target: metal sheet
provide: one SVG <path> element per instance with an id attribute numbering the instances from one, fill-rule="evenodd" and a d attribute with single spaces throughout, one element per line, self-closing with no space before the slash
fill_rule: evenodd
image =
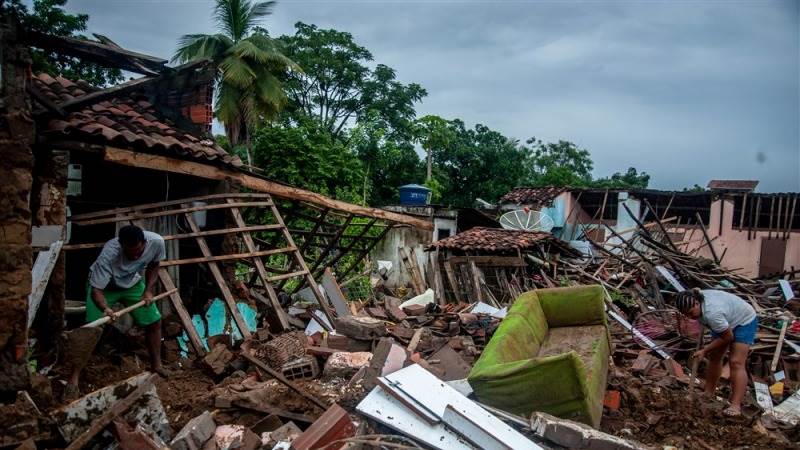
<path id="1" fill-rule="evenodd" d="M 448 427 L 455 430 L 472 444 L 483 450 L 515 450 L 507 445 L 495 437 L 491 431 L 483 428 L 479 422 L 471 420 L 469 417 L 456 410 L 452 405 L 448 405 L 445 409 L 443 421 Z"/>
<path id="2" fill-rule="evenodd" d="M 434 449 L 447 450 L 474 450 L 475 448 L 455 433 L 446 429 L 442 423 L 430 424 L 419 417 L 380 387 L 375 387 L 359 404 L 356 408 L 359 412 L 407 436 L 424 443 Z"/>
<path id="3" fill-rule="evenodd" d="M 654 267 L 676 290 L 678 292 L 685 290 L 681 283 L 674 277 L 672 273 L 667 270 L 664 266 L 658 265 Z"/>
<path id="4" fill-rule="evenodd" d="M 754 382 L 755 392 L 756 396 L 756 400 L 759 405 L 764 411 L 768 412 L 772 412 L 773 408 L 773 404 L 768 385 L 764 383 Z"/>
<path id="5" fill-rule="evenodd" d="M 401 388 L 403 392 L 442 419 L 449 404 L 461 414 L 478 424 L 484 429 L 491 430 L 494 437 L 515 449 L 540 449 L 540 447 L 487 411 L 418 365 L 414 364 L 385 377 L 393 386 Z"/>
<path id="6" fill-rule="evenodd" d="M 781 288 L 785 298 L 787 302 L 793 299 L 794 297 L 794 293 L 792 288 L 788 280 L 781 279 L 779 282 Z"/>

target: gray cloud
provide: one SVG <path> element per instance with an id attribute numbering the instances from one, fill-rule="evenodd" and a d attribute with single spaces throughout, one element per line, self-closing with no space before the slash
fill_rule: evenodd
<path id="1" fill-rule="evenodd" d="M 462 119 L 468 124 L 483 123 L 521 141 L 533 135 L 546 140 L 569 139 L 591 150 L 597 177 L 632 166 L 652 174 L 652 187 L 670 189 L 706 183 L 711 178 L 760 178 L 760 191 L 800 191 L 800 3 L 790 1 L 620 2 L 480 1 L 303 1 L 283 0 L 266 26 L 275 35 L 292 32 L 294 22 L 302 21 L 353 33 L 357 41 L 371 50 L 377 61 L 394 67 L 402 81 L 421 83 L 430 94 L 418 108 L 419 113 Z M 161 56 L 170 56 L 181 34 L 213 31 L 212 1 L 70 0 L 68 9 L 90 14 L 90 30 L 107 35 L 125 47 Z M 763 163 L 757 161 L 759 151 L 766 157 Z"/>

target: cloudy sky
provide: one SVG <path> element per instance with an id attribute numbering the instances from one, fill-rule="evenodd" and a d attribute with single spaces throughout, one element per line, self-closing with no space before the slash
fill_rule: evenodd
<path id="1" fill-rule="evenodd" d="M 650 173 L 652 188 L 678 189 L 715 178 L 760 179 L 759 191 L 800 191 L 800 2 L 790 1 L 541 1 L 529 0 L 489 1 L 281 0 L 265 25 L 273 35 L 291 33 L 297 20 L 349 32 L 373 53 L 376 61 L 395 68 L 401 81 L 420 83 L 429 92 L 417 112 L 464 120 L 469 125 L 481 123 L 517 139 L 570 140 L 591 151 L 598 177 L 632 166 Z M 69 0 L 68 10 L 90 14 L 90 31 L 107 35 L 125 48 L 169 58 L 181 34 L 213 32 L 212 0 Z"/>

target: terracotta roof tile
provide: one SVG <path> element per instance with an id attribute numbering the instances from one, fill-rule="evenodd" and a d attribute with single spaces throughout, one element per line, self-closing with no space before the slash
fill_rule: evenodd
<path id="1" fill-rule="evenodd" d="M 206 161 L 220 161 L 233 166 L 242 166 L 240 157 L 230 155 L 212 140 L 203 138 L 176 127 L 170 120 L 160 114 L 150 102 L 143 100 L 141 95 L 130 94 L 96 103 L 77 111 L 70 111 L 66 118 L 52 119 L 47 122 L 43 132 L 64 134 L 76 138 L 90 139 L 102 143 L 128 147 L 135 150 L 184 156 L 188 158 Z M 81 80 L 73 81 L 60 76 L 55 78 L 45 74 L 40 74 L 32 78 L 35 84 L 43 94 L 58 104 L 100 90 Z"/>
<path id="2" fill-rule="evenodd" d="M 534 187 L 517 187 L 500 198 L 500 203 L 509 203 L 525 205 L 547 206 L 560 194 L 568 190 L 569 188 L 548 186 L 549 187 L 532 188 Z"/>
<path id="3" fill-rule="evenodd" d="M 497 228 L 476 227 L 433 243 L 429 248 L 434 248 L 468 251 L 502 252 L 531 249 L 537 247 L 539 243 L 552 242 L 561 244 L 561 241 L 549 233 L 543 232 L 509 230 Z"/>

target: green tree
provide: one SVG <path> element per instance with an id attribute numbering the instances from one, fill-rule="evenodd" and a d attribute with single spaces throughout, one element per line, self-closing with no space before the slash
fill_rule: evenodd
<path id="1" fill-rule="evenodd" d="M 476 197 L 495 200 L 516 186 L 527 183 L 530 178 L 531 151 L 516 140 L 507 137 L 481 124 L 476 125 L 474 129 L 468 129 L 462 120 L 456 119 L 449 122 L 452 138 L 442 149 L 434 154 L 434 177 L 442 186 L 442 204 L 460 207 L 471 206 Z"/>
<path id="2" fill-rule="evenodd" d="M 450 127 L 448 121 L 438 116 L 432 115 L 427 115 L 416 120 L 414 132 L 423 149 L 426 151 L 426 183 L 432 182 L 432 170 L 433 154 L 434 150 L 444 148 L 454 137 L 453 131 Z"/>
<path id="3" fill-rule="evenodd" d="M 363 163 L 365 171 L 362 186 L 364 196 L 370 205 L 387 205 L 398 201 L 398 187 L 405 184 L 419 182 L 424 175 L 424 169 L 411 141 L 400 139 L 395 139 L 392 133 L 386 127 L 386 123 L 378 117 L 377 113 L 373 112 L 361 119 L 353 129 L 349 131 L 348 146 L 353 149 Z"/>
<path id="4" fill-rule="evenodd" d="M 636 168 L 630 167 L 624 174 L 619 172 L 614 173 L 611 177 L 607 177 L 594 180 L 591 184 L 592 187 L 617 189 L 646 189 L 649 183 L 650 175 L 645 172 L 638 172 Z"/>
<path id="5" fill-rule="evenodd" d="M 352 151 L 340 141 L 334 138 L 322 124 L 314 118 L 304 118 L 301 122 L 292 126 L 284 124 L 273 124 L 262 127 L 255 134 L 253 144 L 253 152 L 256 165 L 263 170 L 267 177 L 350 202 L 362 203 L 363 199 L 360 187 L 365 174 L 362 163 Z"/>
<path id="6" fill-rule="evenodd" d="M 57 36 L 88 39 L 80 33 L 87 30 L 88 14 L 69 14 L 62 9 L 68 0 L 33 0 L 32 12 L 19 0 L 12 0 L 2 9 L 6 9 L 17 15 L 23 28 Z M 103 67 L 97 64 L 83 61 L 79 59 L 39 49 L 31 49 L 32 73 L 47 73 L 54 76 L 60 75 L 73 80 L 80 79 L 97 86 L 104 86 L 116 84 L 124 79 L 120 69 Z"/>
<path id="7" fill-rule="evenodd" d="M 544 143 L 536 138 L 532 138 L 527 141 L 533 152 L 533 171 L 532 178 L 533 184 L 540 186 L 587 186 L 591 183 L 592 177 L 593 162 L 588 150 L 580 148 L 573 143 L 565 140 L 560 140 L 556 143 Z"/>
<path id="8" fill-rule="evenodd" d="M 253 165 L 251 135 L 259 123 L 275 118 L 287 101 L 280 78 L 288 71 L 299 71 L 299 67 L 281 52 L 277 43 L 258 24 L 270 14 L 275 2 L 252 2 L 248 0 L 217 0 L 213 15 L 220 32 L 216 34 L 196 34 L 184 35 L 180 40 L 173 61 L 186 62 L 198 59 L 210 59 L 217 69 L 215 115 L 223 124 L 230 143 L 234 147 L 240 144 L 245 144 L 248 164 Z"/>
<path id="9" fill-rule="evenodd" d="M 428 93 L 416 83 L 406 85 L 397 81 L 395 70 L 378 63 L 373 70 L 369 67 L 374 57 L 366 48 L 357 44 L 350 33 L 329 29 L 321 29 L 314 25 L 297 22 L 294 36 L 284 35 L 277 39 L 282 43 L 286 55 L 304 68 L 303 72 L 290 73 L 286 85 L 293 119 L 300 114 L 315 117 L 330 130 L 335 137 L 344 137 L 347 128 L 368 117 L 372 121 L 379 120 L 394 140 L 413 140 L 412 124 L 416 114 L 414 105 Z"/>

